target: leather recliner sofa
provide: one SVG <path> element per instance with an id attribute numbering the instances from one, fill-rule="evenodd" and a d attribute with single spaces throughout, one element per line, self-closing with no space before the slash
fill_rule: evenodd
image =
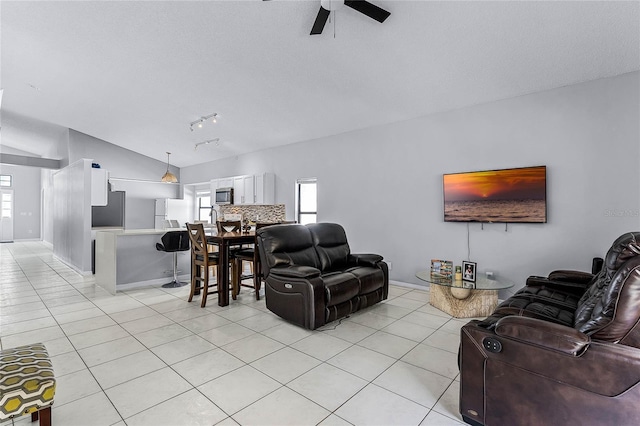
<path id="1" fill-rule="evenodd" d="M 465 422 L 475 425 L 533 425 L 590 424 L 640 425 L 640 283 L 640 232 L 626 233 L 616 240 L 605 256 L 602 270 L 596 275 L 575 271 L 553 271 L 547 278 L 531 277 L 524 288 L 498 306 L 492 315 L 482 321 L 473 320 L 461 328 L 460 365 L 460 412 Z"/>
<path id="2" fill-rule="evenodd" d="M 388 295 L 388 268 L 382 257 L 375 254 L 351 254 L 343 226 L 333 223 L 318 223 L 305 225 L 276 225 L 262 228 L 257 231 L 257 241 L 265 283 L 266 307 L 275 314 L 293 323 L 312 330 L 357 311 L 386 299 Z"/>

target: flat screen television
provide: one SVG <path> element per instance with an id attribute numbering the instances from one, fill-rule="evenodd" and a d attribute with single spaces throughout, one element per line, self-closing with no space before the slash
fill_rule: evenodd
<path id="1" fill-rule="evenodd" d="M 547 223 L 546 186 L 546 166 L 531 167 L 444 174 L 443 179 L 444 207 L 444 222 L 453 222 Z"/>

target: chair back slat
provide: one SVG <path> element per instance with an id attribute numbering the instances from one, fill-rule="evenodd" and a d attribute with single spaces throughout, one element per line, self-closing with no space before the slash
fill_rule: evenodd
<path id="1" fill-rule="evenodd" d="M 191 243 L 193 254 L 207 256 L 207 245 L 204 227 L 202 223 L 193 224 L 187 223 L 186 225 L 188 230 L 189 238 Z"/>
<path id="2" fill-rule="evenodd" d="M 217 224 L 217 229 L 219 233 L 228 232 L 239 232 L 241 229 L 241 222 L 239 221 L 218 221 Z"/>

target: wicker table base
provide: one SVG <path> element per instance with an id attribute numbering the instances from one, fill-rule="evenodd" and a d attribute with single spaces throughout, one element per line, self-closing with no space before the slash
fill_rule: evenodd
<path id="1" fill-rule="evenodd" d="M 490 315 L 496 309 L 498 302 L 498 290 L 471 290 L 471 294 L 466 299 L 458 299 L 451 294 L 451 287 L 432 284 L 430 286 L 430 304 L 433 306 L 454 317 L 459 318 L 485 317 Z"/>

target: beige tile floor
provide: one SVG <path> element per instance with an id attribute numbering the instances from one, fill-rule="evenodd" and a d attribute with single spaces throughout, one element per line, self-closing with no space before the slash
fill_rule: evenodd
<path id="1" fill-rule="evenodd" d="M 51 250 L 40 242 L 0 244 L 0 342 L 3 349 L 35 342 L 44 342 L 52 358 L 58 383 L 52 417 L 55 426 L 230 425 L 461 425 L 458 409 L 459 380 L 456 359 L 460 328 L 466 321 L 453 318 L 428 305 L 428 292 L 392 284 L 388 300 L 313 332 L 284 322 L 265 308 L 264 298 L 257 302 L 251 290 L 244 289 L 238 300 L 223 308 L 217 306 L 215 297 L 204 310 L 197 301 L 187 304 L 188 286 L 176 289 L 144 288 L 109 295 L 95 285 L 94 277 L 83 277 L 53 257 Z M 13 420 L 14 425 L 31 425 L 29 415 Z"/>

